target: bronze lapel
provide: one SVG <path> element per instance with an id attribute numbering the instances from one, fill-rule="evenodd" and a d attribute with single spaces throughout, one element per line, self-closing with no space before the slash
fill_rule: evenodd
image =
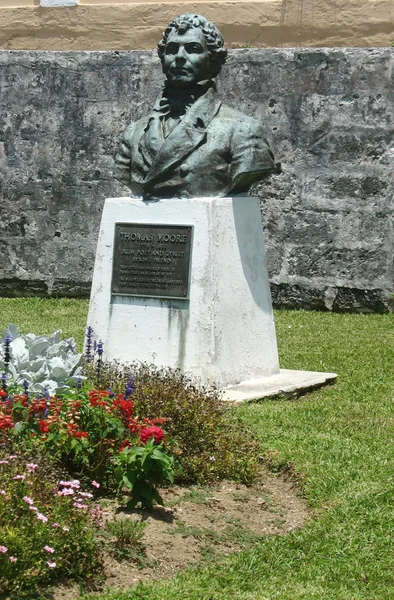
<path id="1" fill-rule="evenodd" d="M 154 159 L 151 167 L 144 181 L 144 187 L 147 185 L 151 186 L 158 178 L 162 179 L 167 172 L 180 164 L 198 147 L 205 142 L 207 136 L 206 129 L 219 110 L 221 102 L 217 96 L 215 90 L 211 88 L 207 91 L 205 95 L 198 99 L 193 106 L 189 109 L 184 118 L 173 130 L 165 140 Z"/>

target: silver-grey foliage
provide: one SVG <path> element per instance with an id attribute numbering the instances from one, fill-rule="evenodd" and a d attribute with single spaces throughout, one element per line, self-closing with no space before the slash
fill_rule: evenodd
<path id="1" fill-rule="evenodd" d="M 29 385 L 29 390 L 35 392 L 42 392 L 46 390 L 51 394 L 58 393 L 67 389 L 74 385 L 81 372 L 81 364 L 83 355 L 77 352 L 74 338 L 61 339 L 61 329 L 49 336 L 30 334 L 22 335 L 15 325 L 10 325 L 3 333 L 4 338 L 8 335 L 10 339 L 10 362 L 7 367 L 7 371 L 13 380 L 21 386 L 25 379 Z M 0 371 L 4 372 L 6 368 L 5 359 L 5 346 L 3 342 L 0 346 Z"/>

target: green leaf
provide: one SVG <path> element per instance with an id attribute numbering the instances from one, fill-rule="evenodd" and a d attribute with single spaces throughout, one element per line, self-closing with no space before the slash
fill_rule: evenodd
<path id="1" fill-rule="evenodd" d="M 118 482 L 122 480 L 123 476 L 123 469 L 120 467 L 116 467 L 114 470 L 114 474 L 115 478 Z"/>
<path id="2" fill-rule="evenodd" d="M 17 435 L 23 431 L 24 428 L 25 430 L 25 423 L 21 422 L 17 422 L 14 427 L 14 433 Z"/>
<path id="3" fill-rule="evenodd" d="M 127 487 L 131 490 L 133 490 L 133 485 L 126 474 L 124 474 L 123 477 L 123 481 L 126 486 Z"/>
<path id="4" fill-rule="evenodd" d="M 126 475 L 128 479 L 131 483 L 133 485 L 136 483 L 137 479 L 137 474 L 136 470 L 132 468 L 130 466 L 127 468 Z"/>

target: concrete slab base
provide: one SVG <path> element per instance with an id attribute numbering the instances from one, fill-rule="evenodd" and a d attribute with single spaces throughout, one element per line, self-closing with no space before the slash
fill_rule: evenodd
<path id="1" fill-rule="evenodd" d="M 281 369 L 279 373 L 262 378 L 248 380 L 222 389 L 223 395 L 223 400 L 234 403 L 240 403 L 259 400 L 266 398 L 270 398 L 281 395 L 297 396 L 308 392 L 330 383 L 334 383 L 337 377 L 336 373 L 313 372 L 309 371 Z"/>

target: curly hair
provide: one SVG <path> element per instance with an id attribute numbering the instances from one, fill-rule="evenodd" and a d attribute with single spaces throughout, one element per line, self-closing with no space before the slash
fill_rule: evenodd
<path id="1" fill-rule="evenodd" d="M 201 30 L 205 37 L 209 56 L 209 65 L 212 78 L 218 75 L 227 58 L 227 50 L 224 49 L 224 39 L 217 27 L 210 21 L 203 16 L 190 13 L 186 13 L 171 21 L 163 33 L 162 39 L 158 44 L 158 52 L 162 65 L 166 46 L 169 35 L 173 31 L 183 34 L 188 30 L 192 28 L 197 28 Z"/>

